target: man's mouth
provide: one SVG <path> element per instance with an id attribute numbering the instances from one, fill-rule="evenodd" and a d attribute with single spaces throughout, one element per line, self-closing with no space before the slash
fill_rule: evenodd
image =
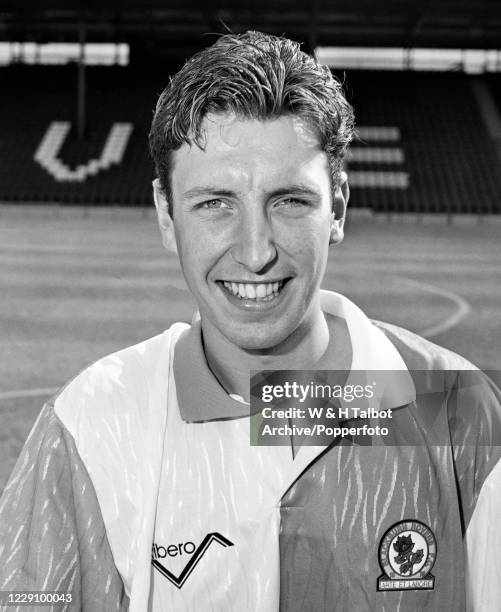
<path id="1" fill-rule="evenodd" d="M 264 302 L 273 300 L 277 297 L 284 286 L 289 279 L 282 279 L 284 280 L 266 283 L 240 283 L 229 281 L 222 281 L 224 288 L 232 295 L 240 299 L 252 300 Z"/>

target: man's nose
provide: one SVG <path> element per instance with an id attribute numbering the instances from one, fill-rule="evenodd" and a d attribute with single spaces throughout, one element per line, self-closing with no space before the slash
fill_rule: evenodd
<path id="1" fill-rule="evenodd" d="M 265 211 L 254 211 L 243 214 L 239 224 L 235 237 L 235 242 L 232 252 L 233 258 L 253 273 L 259 273 L 266 269 L 268 265 L 274 261 L 277 255 L 276 247 L 274 241 L 273 230 L 270 219 L 268 219 Z"/>

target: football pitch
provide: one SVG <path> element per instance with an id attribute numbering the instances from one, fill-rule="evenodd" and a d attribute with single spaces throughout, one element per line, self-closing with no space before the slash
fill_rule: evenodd
<path id="1" fill-rule="evenodd" d="M 0 206 L 0 492 L 3 487 L 44 400 L 55 390 L 91 362 L 108 353 L 160 333 L 174 321 L 190 321 L 195 306 L 186 288 L 176 257 L 163 251 L 153 212 L 122 208 L 85 210 L 68 208 Z M 332 249 L 323 287 L 347 295 L 371 317 L 401 325 L 459 353 L 485 370 L 501 370 L 501 219 L 455 219 L 453 225 L 440 218 L 417 221 L 415 217 L 400 219 L 356 214 L 349 220 L 344 243 Z"/>

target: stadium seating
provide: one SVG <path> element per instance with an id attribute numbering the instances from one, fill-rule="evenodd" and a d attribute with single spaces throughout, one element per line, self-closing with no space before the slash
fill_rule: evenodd
<path id="1" fill-rule="evenodd" d="M 83 142 L 77 138 L 75 125 L 77 76 L 75 66 L 55 67 L 37 67 L 15 66 L 1 69 L 3 89 L 3 111 L 0 116 L 0 201 L 45 202 L 98 205 L 105 204 L 139 205 L 150 203 L 151 180 L 153 173 L 147 150 L 147 136 L 155 101 L 155 86 L 140 86 L 141 77 L 126 69 L 89 69 L 87 81 L 87 129 Z"/>
<path id="2" fill-rule="evenodd" d="M 495 101 L 497 105 L 499 111 L 501 114 L 501 74 L 497 73 L 493 73 L 488 75 L 484 78 L 487 83 Z"/>
<path id="3" fill-rule="evenodd" d="M 153 168 L 148 156 L 147 135 L 157 95 L 168 80 L 168 72 L 158 71 L 154 74 L 132 67 L 90 68 L 87 72 L 87 128 L 84 140 L 77 139 L 75 126 L 77 73 L 75 65 L 54 67 L 12 66 L 0 68 L 2 88 L 2 112 L 0 116 L 0 202 L 25 202 L 102 205 L 150 205 Z M 347 160 L 352 190 L 352 206 L 369 208 L 379 212 L 500 213 L 501 174 L 495 145 L 489 137 L 471 90 L 469 77 L 462 74 L 447 74 L 353 71 L 341 77 L 356 111 L 358 134 Z M 495 79 L 488 85 L 501 102 L 501 81 Z"/>
<path id="4" fill-rule="evenodd" d="M 361 172 L 390 173 L 384 188 L 354 183 L 352 205 L 365 206 L 381 212 L 402 211 L 432 213 L 501 213 L 501 195 L 500 164 L 494 144 L 488 134 L 471 90 L 470 77 L 460 74 L 351 72 L 344 79 L 350 98 L 356 109 L 357 123 L 363 126 L 393 126 L 397 133 L 380 132 L 378 138 L 362 129 L 359 142 L 354 144 L 368 150 L 376 148 L 377 155 L 348 161 L 350 174 Z M 381 148 L 390 149 L 394 153 L 384 155 Z M 407 183 L 397 177 L 407 175 Z"/>

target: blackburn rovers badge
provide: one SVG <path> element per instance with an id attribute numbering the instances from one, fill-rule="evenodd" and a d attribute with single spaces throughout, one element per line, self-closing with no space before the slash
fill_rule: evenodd
<path id="1" fill-rule="evenodd" d="M 412 590 L 433 589 L 435 579 L 431 572 L 437 557 L 437 546 L 435 537 L 431 529 L 422 522 L 415 520 L 405 520 L 395 524 L 386 531 L 381 540 L 379 547 L 379 562 L 383 573 L 378 579 L 377 585 L 378 591 L 401 590 Z"/>

